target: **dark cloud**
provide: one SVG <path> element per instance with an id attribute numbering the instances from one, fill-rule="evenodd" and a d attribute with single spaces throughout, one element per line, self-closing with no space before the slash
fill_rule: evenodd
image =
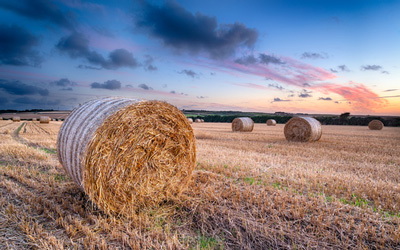
<path id="1" fill-rule="evenodd" d="M 303 83 L 302 86 L 305 87 L 309 87 L 312 86 L 308 83 Z"/>
<path id="2" fill-rule="evenodd" d="M 274 100 L 270 103 L 275 102 L 288 102 L 292 100 L 286 100 L 278 98 L 274 98 Z"/>
<path id="3" fill-rule="evenodd" d="M 385 70 L 381 71 L 382 74 L 389 74 L 389 72 Z"/>
<path id="4" fill-rule="evenodd" d="M 68 54 L 72 58 L 85 58 L 89 63 L 100 66 L 106 69 L 117 69 L 121 67 L 127 67 L 134 68 L 140 65 L 138 63 L 130 52 L 125 49 L 117 49 L 109 53 L 108 59 L 106 59 L 100 54 L 95 51 L 89 49 L 89 40 L 81 33 L 74 32 L 67 37 L 62 37 L 56 46 L 57 49 L 63 52 Z M 78 66 L 79 68 L 83 68 L 87 69 L 89 67 L 82 66 Z"/>
<path id="5" fill-rule="evenodd" d="M 338 68 L 342 71 L 349 72 L 350 71 L 346 65 L 339 65 Z"/>
<path id="6" fill-rule="evenodd" d="M 265 64 L 284 64 L 286 63 L 282 61 L 278 58 L 270 55 L 264 54 L 259 54 L 259 57 L 260 63 Z"/>
<path id="7" fill-rule="evenodd" d="M 313 92 L 312 91 L 308 91 L 305 89 L 304 89 L 299 93 L 298 97 L 303 98 L 308 98 L 313 96 L 309 94 Z"/>
<path id="8" fill-rule="evenodd" d="M 218 25 L 216 18 L 204 15 L 198 12 L 194 15 L 175 2 L 169 1 L 163 5 L 158 6 L 142 1 L 135 20 L 136 27 L 145 31 L 149 34 L 160 39 L 165 45 L 181 51 L 188 51 L 194 53 L 202 51 L 208 52 L 212 58 L 223 58 L 233 54 L 238 47 L 244 46 L 250 48 L 254 45 L 258 37 L 258 32 L 253 29 L 247 28 L 244 24 L 238 23 L 222 25 Z"/>
<path id="9" fill-rule="evenodd" d="M 101 68 L 99 67 L 95 67 L 87 65 L 79 65 L 77 66 L 79 69 L 83 69 L 96 70 L 101 70 Z"/>
<path id="10" fill-rule="evenodd" d="M 193 78 L 198 77 L 198 73 L 197 73 L 192 70 L 185 69 L 177 73 L 182 74 L 184 74 Z"/>
<path id="11" fill-rule="evenodd" d="M 215 76 L 217 74 L 214 72 L 210 72 L 210 75 Z"/>
<path id="12" fill-rule="evenodd" d="M 235 62 L 236 63 L 244 65 L 249 65 L 257 63 L 258 61 L 253 55 L 250 55 L 246 56 L 236 59 Z"/>
<path id="13" fill-rule="evenodd" d="M 62 87 L 72 86 L 76 86 L 77 85 L 76 82 L 71 81 L 67 78 L 61 78 L 60 80 L 51 82 L 50 85 Z"/>
<path id="14" fill-rule="evenodd" d="M 397 91 L 399 89 L 388 89 L 386 90 L 383 91 L 386 92 Z"/>
<path id="15" fill-rule="evenodd" d="M 172 94 L 182 95 L 187 96 L 189 95 L 184 93 L 183 92 L 179 93 L 177 93 L 177 92 L 173 90 L 169 92 Z"/>
<path id="16" fill-rule="evenodd" d="M 269 81 L 270 80 L 274 80 L 272 78 L 266 77 L 265 80 Z"/>
<path id="17" fill-rule="evenodd" d="M 49 100 L 41 98 L 40 99 L 30 98 L 29 97 L 27 98 L 23 97 L 25 98 L 17 98 L 13 100 L 14 103 L 19 104 L 23 104 L 36 107 L 41 106 L 53 106 L 58 105 L 62 102 L 58 99 L 59 100 Z"/>
<path id="18" fill-rule="evenodd" d="M 196 96 L 196 98 L 201 99 L 209 98 L 206 96 Z"/>
<path id="19" fill-rule="evenodd" d="M 0 24 L 0 65 L 3 64 L 19 66 L 39 66 L 43 60 L 38 51 L 33 49 L 38 45 L 38 38 L 32 34 L 27 30 L 21 27 L 16 25 L 10 26 L 6 24 Z"/>
<path id="20" fill-rule="evenodd" d="M 45 0 L 27 0 L 9 1 L 5 0 L 0 2 L 0 8 L 2 8 L 13 12 L 25 17 L 35 20 L 46 21 L 52 24 L 72 30 L 74 26 L 71 21 L 74 16 L 63 13 L 58 6 L 51 1 Z"/>
<path id="21" fill-rule="evenodd" d="M 307 59 L 305 58 L 312 59 L 324 59 L 328 58 L 328 55 L 325 53 L 321 53 L 309 52 L 305 52 L 301 55 L 301 59 Z"/>
<path id="22" fill-rule="evenodd" d="M 169 92 L 172 94 L 176 94 L 177 93 L 173 90 Z"/>
<path id="23" fill-rule="evenodd" d="M 338 103 L 340 102 L 336 101 L 333 103 L 340 104 Z"/>
<path id="24" fill-rule="evenodd" d="M 377 71 L 382 69 L 382 66 L 378 65 L 363 65 L 362 67 L 361 65 L 361 70 L 367 71 L 365 70 Z"/>
<path id="25" fill-rule="evenodd" d="M 0 79 L 0 89 L 2 89 L 6 92 L 12 95 L 35 95 L 48 96 L 49 94 L 49 90 L 31 85 L 29 85 L 25 84 L 18 81 L 12 81 L 4 80 Z"/>
<path id="26" fill-rule="evenodd" d="M 317 100 L 331 101 L 333 99 L 329 97 L 323 98 L 325 97 L 321 97 Z"/>
<path id="27" fill-rule="evenodd" d="M 145 84 L 139 84 L 138 87 L 143 89 L 146 90 L 152 90 L 152 88 Z"/>
<path id="28" fill-rule="evenodd" d="M 290 95 L 287 96 L 289 97 L 294 97 L 295 95 L 294 94 L 290 94 Z"/>
<path id="29" fill-rule="evenodd" d="M 103 83 L 94 82 L 91 84 L 91 88 L 105 89 L 112 90 L 120 89 L 121 87 L 121 82 L 120 82 L 116 80 L 109 80 Z"/>
<path id="30" fill-rule="evenodd" d="M 134 85 L 128 84 L 124 86 L 127 88 L 133 88 L 133 86 Z"/>
<path id="31" fill-rule="evenodd" d="M 339 71 L 331 68 L 330 67 L 330 71 L 334 73 L 337 73 Z"/>
<path id="32" fill-rule="evenodd" d="M 279 90 L 284 90 L 284 86 L 283 88 L 282 86 L 275 83 L 276 84 L 268 84 L 269 87 L 275 88 Z"/>
<path id="33" fill-rule="evenodd" d="M 159 69 L 157 67 L 153 65 L 154 59 L 153 57 L 149 55 L 145 55 L 145 61 L 143 62 L 144 68 L 147 71 L 155 71 Z"/>

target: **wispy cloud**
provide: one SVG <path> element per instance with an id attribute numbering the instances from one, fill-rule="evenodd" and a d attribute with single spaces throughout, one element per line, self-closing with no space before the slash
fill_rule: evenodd
<path id="1" fill-rule="evenodd" d="M 121 88 L 121 82 L 120 82 L 116 80 L 109 80 L 103 83 L 94 82 L 91 84 L 91 88 L 99 89 L 116 90 Z"/>
<path id="2" fill-rule="evenodd" d="M 382 66 L 378 65 L 363 65 L 362 67 L 361 65 L 361 70 L 368 71 L 377 71 L 382 69 Z"/>
<path id="3" fill-rule="evenodd" d="M 318 101 L 319 100 L 328 101 L 332 101 L 332 98 L 328 97 L 324 98 L 325 97 L 319 97 Z"/>
<path id="4" fill-rule="evenodd" d="M 274 99 L 271 103 L 276 102 L 288 102 L 292 100 L 286 100 L 288 99 L 284 100 L 286 99 L 275 98 Z"/>
<path id="5" fill-rule="evenodd" d="M 397 91 L 399 89 L 386 89 L 388 90 L 384 90 L 384 92 L 388 92 Z"/>
<path id="6" fill-rule="evenodd" d="M 177 73 L 182 74 L 189 76 L 193 78 L 198 78 L 199 76 L 200 75 L 192 70 L 188 69 L 185 69 Z"/>
<path id="7" fill-rule="evenodd" d="M 325 53 L 308 52 L 304 52 L 301 56 L 301 59 L 327 59 L 328 57 L 329 56 Z"/>

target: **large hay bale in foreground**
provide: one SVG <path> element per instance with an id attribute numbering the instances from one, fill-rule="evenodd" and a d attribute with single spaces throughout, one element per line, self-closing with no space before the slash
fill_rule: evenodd
<path id="1" fill-rule="evenodd" d="M 188 185 L 196 160 L 195 137 L 191 126 L 184 114 L 175 107 L 167 103 L 158 101 L 140 101 L 122 98 L 102 98 L 85 103 L 71 113 L 62 125 L 58 135 L 57 148 L 58 157 L 62 165 L 72 178 L 103 211 L 112 214 L 128 216 L 139 209 L 148 206 L 156 206 L 161 202 L 177 196 Z"/>
<path id="2" fill-rule="evenodd" d="M 317 141 L 321 138 L 322 134 L 322 130 L 321 125 L 319 121 L 313 118 L 309 117 L 292 117 L 285 125 L 284 130 L 284 134 L 287 140 L 290 141 L 308 142 Z"/>
<path id="3" fill-rule="evenodd" d="M 191 125 L 193 123 L 193 119 L 192 118 L 188 118 L 188 121 Z"/>
<path id="4" fill-rule="evenodd" d="M 21 121 L 20 117 L 16 116 L 14 116 L 13 118 L 12 116 L 12 121 L 15 122 L 20 122 Z"/>
<path id="5" fill-rule="evenodd" d="M 232 122 L 232 131 L 235 132 L 239 131 L 240 132 L 250 132 L 253 130 L 254 126 L 254 122 L 251 118 L 247 117 L 238 117 L 240 118 L 235 118 Z"/>
<path id="6" fill-rule="evenodd" d="M 268 127 L 269 126 L 276 126 L 276 120 L 272 119 L 268 119 L 266 123 Z"/>
<path id="7" fill-rule="evenodd" d="M 47 116 L 40 116 L 40 123 L 45 123 L 43 124 L 50 123 L 50 118 Z"/>
<path id="8" fill-rule="evenodd" d="M 382 130 L 384 126 L 383 122 L 382 122 L 379 120 L 371 120 L 373 121 L 369 122 L 368 126 L 370 130 Z"/>

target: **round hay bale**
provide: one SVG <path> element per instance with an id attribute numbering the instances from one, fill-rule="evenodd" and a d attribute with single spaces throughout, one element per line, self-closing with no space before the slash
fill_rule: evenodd
<path id="1" fill-rule="evenodd" d="M 201 119 L 195 119 L 195 123 L 200 123 L 201 121 Z"/>
<path id="2" fill-rule="evenodd" d="M 127 217 L 139 209 L 148 206 L 157 206 L 161 202 L 176 196 L 185 189 L 191 177 L 196 161 L 195 137 L 191 126 L 184 114 L 175 107 L 165 102 L 157 101 L 141 101 L 123 98 L 102 98 L 85 103 L 76 109 L 66 118 L 59 131 L 57 143 L 57 151 L 59 160 L 66 171 L 71 177 L 99 208 L 110 214 L 123 215 Z"/>
<path id="3" fill-rule="evenodd" d="M 49 123 L 50 122 L 50 118 L 47 116 L 40 116 L 40 123 Z"/>
<path id="4" fill-rule="evenodd" d="M 0 117 L 0 120 L 3 120 L 3 117 Z"/>
<path id="5" fill-rule="evenodd" d="M 232 131 L 235 132 L 239 131 L 240 132 L 250 132 L 253 130 L 254 126 L 254 122 L 251 118 L 247 117 L 238 117 L 240 118 L 235 118 L 232 122 Z"/>
<path id="6" fill-rule="evenodd" d="M 287 140 L 290 141 L 308 142 L 317 141 L 321 138 L 322 134 L 322 130 L 321 125 L 319 121 L 313 118 L 309 117 L 292 117 L 285 125 L 284 130 L 284 134 Z"/>
<path id="7" fill-rule="evenodd" d="M 191 125 L 193 123 L 193 119 L 192 118 L 188 118 L 188 121 Z"/>
<path id="8" fill-rule="evenodd" d="M 12 119 L 13 122 L 20 122 L 21 121 L 20 117 L 16 116 L 15 115 Z"/>
<path id="9" fill-rule="evenodd" d="M 204 123 L 204 119 L 200 119 L 202 123 Z"/>
<path id="10" fill-rule="evenodd" d="M 36 118 L 32 118 L 32 121 L 37 121 L 37 119 Z"/>
<path id="11" fill-rule="evenodd" d="M 384 124 L 379 120 L 371 120 L 373 121 L 369 122 L 368 126 L 370 130 L 382 130 L 384 126 Z"/>
<path id="12" fill-rule="evenodd" d="M 276 120 L 272 119 L 268 119 L 266 123 L 268 127 L 269 126 L 276 126 Z"/>

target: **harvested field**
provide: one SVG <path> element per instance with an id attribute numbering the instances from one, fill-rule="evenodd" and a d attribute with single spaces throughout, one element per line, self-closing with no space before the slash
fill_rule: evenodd
<path id="1" fill-rule="evenodd" d="M 289 142 L 284 138 L 284 124 L 268 127 L 264 124 L 255 124 L 253 133 L 233 133 L 230 123 L 192 123 L 196 137 L 197 165 L 188 188 L 181 196 L 164 202 L 157 207 L 149 207 L 140 211 L 131 219 L 112 217 L 99 210 L 67 175 L 57 160 L 56 149 L 57 134 L 62 122 L 53 121 L 49 124 L 27 121 L 16 123 L 9 121 L 0 121 L 0 249 L 213 249 L 400 249 L 400 128 L 387 127 L 379 131 L 369 130 L 367 126 L 322 126 L 323 135 L 319 141 L 309 143 Z"/>

